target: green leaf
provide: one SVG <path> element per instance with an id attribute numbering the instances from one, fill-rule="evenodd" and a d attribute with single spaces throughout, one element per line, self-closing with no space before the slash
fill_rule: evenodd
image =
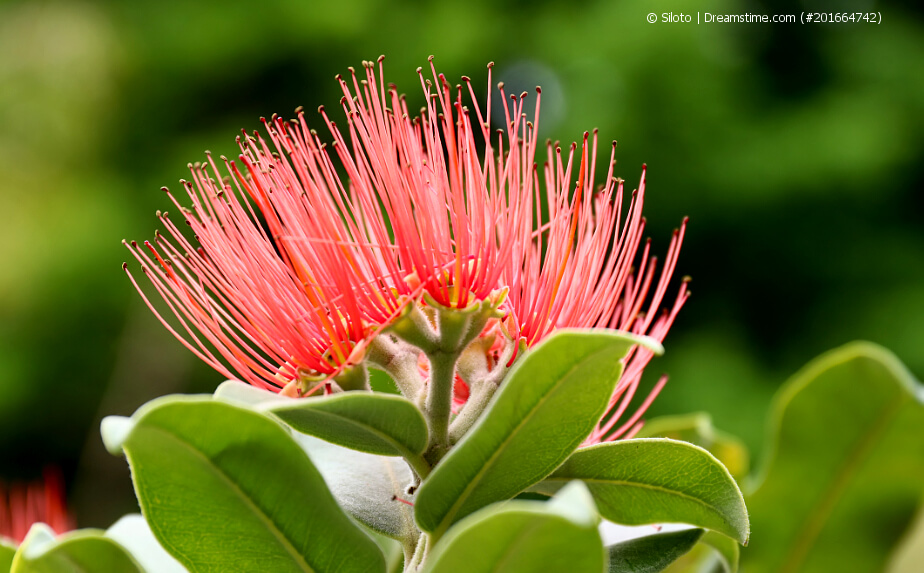
<path id="1" fill-rule="evenodd" d="M 323 397 L 281 400 L 259 405 L 259 409 L 270 412 L 298 432 L 315 436 L 335 444 L 367 453 L 388 456 L 416 457 L 423 452 L 428 442 L 428 433 L 426 421 L 417 407 L 401 396 L 363 392 L 345 392 Z"/>
<path id="2" fill-rule="evenodd" d="M 760 532 L 760 542 L 742 553 L 742 568 L 750 573 L 793 572 L 881 571 L 892 548 L 911 524 L 924 487 L 924 405 L 921 401 L 921 387 L 891 352 L 869 343 L 852 343 L 821 356 L 795 375 L 779 393 L 771 413 L 771 446 L 762 483 L 748 499 L 754 521 L 754 530 Z"/>
<path id="3" fill-rule="evenodd" d="M 426 422 L 418 408 L 401 396 L 390 394 L 362 392 L 349 392 L 323 397 L 292 399 L 230 379 L 219 386 L 214 395 L 218 400 L 251 406 L 258 411 L 271 412 L 296 431 L 314 436 L 351 449 L 384 456 L 402 456 L 414 464 L 415 469 L 424 477 L 429 473 L 429 467 L 420 455 L 428 444 L 428 431 Z"/>
<path id="4" fill-rule="evenodd" d="M 393 378 L 387 373 L 385 371 L 370 367 L 369 370 L 369 385 L 374 392 L 400 395 L 400 392 Z"/>
<path id="5" fill-rule="evenodd" d="M 740 549 L 738 544 L 733 540 L 728 537 L 709 530 L 702 538 L 700 542 L 712 548 L 716 557 L 717 557 L 722 569 L 726 573 L 736 573 L 738 569 L 740 557 Z"/>
<path id="6" fill-rule="evenodd" d="M 416 496 L 406 490 L 415 480 L 407 464 L 400 458 L 377 456 L 341 447 L 308 435 L 296 434 L 294 438 L 309 456 L 324 478 L 341 507 L 369 528 L 393 539 L 415 542 L 419 532 L 414 524 L 413 507 L 396 499 L 400 498 L 412 504 Z"/>
<path id="7" fill-rule="evenodd" d="M 203 397 L 168 397 L 151 402 L 138 411 L 132 419 L 104 419 L 103 432 L 110 450 L 115 447 L 114 437 L 123 436 L 122 446 L 131 466 L 135 489 L 145 518 L 162 546 L 192 572 L 206 571 L 343 571 L 384 572 L 384 557 L 374 542 L 352 522 L 339 506 L 310 460 L 281 425 L 260 413 Z"/>
<path id="8" fill-rule="evenodd" d="M 42 523 L 33 525 L 16 554 L 10 569 L 10 573 L 144 573 L 140 567 L 124 548 L 98 530 L 79 530 L 56 538 L 54 532 Z"/>
<path id="9" fill-rule="evenodd" d="M 647 420 L 641 430 L 636 434 L 636 438 L 660 437 L 689 442 L 704 448 L 714 455 L 728 469 L 730 474 L 739 481 L 749 473 L 749 455 L 747 449 L 740 439 L 714 428 L 711 417 L 708 413 L 700 412 L 686 415 L 665 416 Z"/>
<path id="10" fill-rule="evenodd" d="M 609 573 L 658 573 L 667 568 L 670 564 L 693 548 L 703 535 L 703 529 L 690 529 L 646 536 L 611 545 L 607 549 L 609 556 Z"/>
<path id="11" fill-rule="evenodd" d="M 369 535 L 374 539 L 385 556 L 386 566 L 386 573 L 401 573 L 403 570 L 403 561 L 404 557 L 402 545 L 396 540 L 381 534 L 372 530 L 368 530 Z"/>
<path id="12" fill-rule="evenodd" d="M 720 532 L 746 545 L 749 534 L 748 515 L 740 490 L 724 466 L 707 451 L 689 443 L 660 438 L 646 438 L 601 444 L 577 450 L 558 470 L 533 489 L 545 493 L 553 493 L 567 482 L 577 479 L 584 481 L 593 495 L 602 516 L 610 521 L 627 525 L 639 525 L 657 523 L 684 523 Z"/>
<path id="13" fill-rule="evenodd" d="M 13 559 L 16 552 L 16 548 L 10 540 L 0 537 L 0 571 L 9 571 L 12 564 Z"/>
<path id="14" fill-rule="evenodd" d="M 116 541 L 131 554 L 140 565 L 143 570 L 152 573 L 187 573 L 186 569 L 162 548 L 142 516 L 138 514 L 130 514 L 121 518 L 106 531 L 106 536 Z"/>
<path id="15" fill-rule="evenodd" d="M 648 340 L 606 330 L 560 330 L 541 343 L 514 366 L 490 405 L 479 421 L 436 467 L 420 489 L 415 508 L 417 522 L 422 529 L 440 537 L 452 523 L 493 502 L 509 499 L 543 478 L 560 465 L 589 434 L 603 414 L 623 367 L 621 360 L 634 344 L 649 344 Z"/>
<path id="16" fill-rule="evenodd" d="M 560 495 L 548 502 L 514 500 L 504 504 L 495 504 L 473 514 L 457 523 L 434 548 L 428 557 L 424 569 L 424 573 L 455 573 L 461 571 L 468 573 L 529 573 L 540 571 L 547 573 L 599 573 L 604 569 L 605 554 L 597 526 L 598 520 L 591 499 L 583 485 L 578 482 L 562 490 Z"/>

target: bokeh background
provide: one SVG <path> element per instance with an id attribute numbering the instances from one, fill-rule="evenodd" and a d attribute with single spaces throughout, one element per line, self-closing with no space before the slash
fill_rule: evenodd
<path id="1" fill-rule="evenodd" d="M 144 306 L 119 266 L 128 256 L 119 241 L 153 237 L 156 210 L 170 207 L 161 185 L 175 186 L 205 150 L 232 155 L 240 128 L 257 129 L 259 117 L 325 104 L 336 112 L 340 95 L 333 75 L 385 53 L 386 75 L 414 102 L 421 103 L 416 69 L 432 54 L 451 82 L 466 74 L 484 86 L 486 62 L 496 61 L 496 75 L 515 91 L 543 85 L 542 136 L 569 143 L 596 126 L 603 141 L 619 140 L 617 175 L 637 183 L 643 161 L 649 165 L 648 222 L 656 251 L 664 252 L 672 229 L 688 214 L 691 220 L 677 275 L 691 275 L 693 295 L 666 341 L 667 354 L 649 367 L 649 378 L 668 371 L 672 379 L 652 409 L 652 414 L 710 411 L 718 427 L 740 436 L 757 456 L 762 450 L 766 410 L 773 391 L 812 356 L 850 340 L 866 338 L 889 347 L 920 377 L 924 370 L 924 9 L 918 1 L 796 0 L 771 4 L 754 0 L 589 0 L 584 2 L 347 0 L 328 2 L 288 0 L 190 2 L 176 0 L 95 2 L 65 0 L 0 3 L 0 480 L 33 478 L 48 464 L 63 468 L 80 526 L 106 526 L 134 506 L 126 463 L 105 453 L 97 429 L 102 415 L 128 414 L 149 398 L 172 392 L 211 391 L 222 379 L 181 348 Z M 883 24 L 648 24 L 648 12 L 789 13 L 834 8 L 881 12 Z"/>

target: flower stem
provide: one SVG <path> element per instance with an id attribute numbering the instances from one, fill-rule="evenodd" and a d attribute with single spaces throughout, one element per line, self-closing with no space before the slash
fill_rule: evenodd
<path id="1" fill-rule="evenodd" d="M 498 385 L 492 381 L 487 381 L 472 388 L 472 391 L 465 405 L 453 421 L 450 427 L 449 439 L 451 444 L 457 443 L 471 428 L 479 418 L 491 400 L 497 389 Z"/>
<path id="2" fill-rule="evenodd" d="M 450 445 L 455 445 L 475 424 L 489 404 L 506 375 L 509 369 L 507 365 L 513 355 L 516 343 L 508 338 L 502 355 L 496 358 L 493 369 L 489 369 L 485 359 L 484 351 L 477 352 L 473 355 L 463 356 L 459 366 L 460 374 L 469 386 L 470 390 L 470 396 L 451 424 L 449 432 Z M 523 347 L 522 352 L 527 352 Z"/>
<path id="3" fill-rule="evenodd" d="M 428 451 L 424 456 L 431 466 L 436 464 L 448 450 L 450 446 L 448 433 L 451 411 L 453 388 L 455 377 L 455 367 L 459 356 L 458 352 L 447 353 L 440 351 L 435 351 L 427 355 L 430 362 L 430 375 L 429 386 L 425 404 L 425 410 L 428 420 L 430 435 L 430 442 Z"/>
<path id="4" fill-rule="evenodd" d="M 377 335 L 369 346 L 367 356 L 371 364 L 389 374 L 395 383 L 399 391 L 409 400 L 416 402 L 420 397 L 423 385 L 418 365 L 419 349 L 386 333 Z"/>

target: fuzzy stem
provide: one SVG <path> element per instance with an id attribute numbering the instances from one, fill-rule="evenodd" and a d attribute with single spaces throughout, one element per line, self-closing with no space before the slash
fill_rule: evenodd
<path id="1" fill-rule="evenodd" d="M 418 365 L 419 349 L 393 337 L 389 334 L 380 334 L 373 340 L 368 349 L 367 358 L 371 364 L 389 374 L 402 394 L 409 400 L 416 402 L 420 396 L 423 386 Z"/>
<path id="2" fill-rule="evenodd" d="M 490 402 L 498 387 L 498 385 L 492 381 L 488 380 L 474 387 L 467 402 L 452 423 L 449 432 L 449 438 L 451 445 L 457 443 L 472 427 Z"/>
<path id="3" fill-rule="evenodd" d="M 467 361 L 465 355 L 460 362 L 460 373 L 469 385 L 471 392 L 469 398 L 450 426 L 450 444 L 455 445 L 473 426 L 490 403 L 493 397 L 509 370 L 506 364 L 512 357 L 516 342 L 508 340 L 502 355 L 498 357 L 493 369 L 489 371 L 483 353 L 476 353 L 475 357 L 469 356 Z"/>
<path id="4" fill-rule="evenodd" d="M 446 452 L 450 446 L 448 433 L 451 410 L 455 369 L 459 354 L 438 351 L 427 355 L 430 362 L 430 376 L 428 392 L 425 404 L 425 409 L 428 419 L 430 434 L 430 447 L 424 458 L 433 466 Z"/>

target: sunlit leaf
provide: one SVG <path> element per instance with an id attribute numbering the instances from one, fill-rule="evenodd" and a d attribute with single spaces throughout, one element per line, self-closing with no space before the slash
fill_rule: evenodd
<path id="1" fill-rule="evenodd" d="M 635 436 L 639 438 L 662 437 L 689 442 L 709 450 L 727 469 L 739 481 L 749 473 L 749 453 L 741 440 L 714 427 L 711 416 L 704 412 L 690 414 L 659 417 L 647 420 L 641 430 Z"/>

